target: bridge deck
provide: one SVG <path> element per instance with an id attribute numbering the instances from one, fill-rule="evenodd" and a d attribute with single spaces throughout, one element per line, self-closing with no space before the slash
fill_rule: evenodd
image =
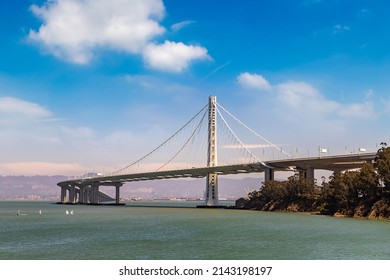
<path id="1" fill-rule="evenodd" d="M 304 170 L 308 168 L 320 169 L 334 171 L 341 171 L 354 169 L 359 168 L 365 163 L 370 163 L 376 158 L 376 153 L 360 153 L 358 154 L 350 154 L 330 156 L 301 158 L 284 160 L 271 161 L 267 162 L 270 165 L 277 169 L 281 170 L 285 168 L 293 167 L 299 170 L 301 169 Z"/>
<path id="2" fill-rule="evenodd" d="M 112 185 L 116 183 L 122 183 L 134 181 L 155 180 L 161 179 L 184 178 L 204 178 L 210 173 L 216 173 L 221 175 L 246 173 L 263 172 L 267 169 L 273 169 L 277 171 L 298 170 L 305 170 L 309 168 L 337 171 L 349 170 L 359 168 L 366 163 L 370 163 L 375 159 L 376 153 L 359 153 L 361 154 L 339 155 L 335 156 L 313 157 L 281 160 L 267 161 L 263 163 L 243 164 L 209 167 L 162 171 L 120 175 L 110 176 L 103 176 L 73 180 L 69 180 L 57 183 L 61 186 L 75 185 L 80 186 L 90 185 L 96 181 L 101 185 Z"/>

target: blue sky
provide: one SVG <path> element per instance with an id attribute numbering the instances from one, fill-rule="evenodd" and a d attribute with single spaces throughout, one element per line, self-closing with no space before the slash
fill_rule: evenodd
<path id="1" fill-rule="evenodd" d="M 390 141 L 389 123 L 390 119 L 390 21 L 389 17 L 390 5 L 387 1 L 317 0 L 278 1 L 264 0 L 222 1 L 191 0 L 183 1 L 167 0 L 129 1 L 79 0 L 55 0 L 49 1 L 25 0 L 21 1 L 5 1 L 0 12 L 0 175 L 19 174 L 80 174 L 86 171 L 112 170 L 132 162 L 165 140 L 207 103 L 209 95 L 217 95 L 218 102 L 255 131 L 286 150 L 294 149 L 304 156 L 308 154 L 315 155 L 318 146 L 327 147 L 332 154 L 350 152 L 362 147 L 373 152 L 381 141 Z"/>

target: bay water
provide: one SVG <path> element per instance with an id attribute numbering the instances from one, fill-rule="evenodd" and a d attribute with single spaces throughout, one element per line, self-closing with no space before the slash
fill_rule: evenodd
<path id="1" fill-rule="evenodd" d="M 385 221 L 332 217 L 299 213 L 284 213 L 221 209 L 202 209 L 194 207 L 201 202 L 170 201 L 132 202 L 122 206 L 61 205 L 46 201 L 0 201 L 0 260 L 7 260 L 131 260 L 310 260 L 355 260 L 390 259 L 390 221 Z"/>

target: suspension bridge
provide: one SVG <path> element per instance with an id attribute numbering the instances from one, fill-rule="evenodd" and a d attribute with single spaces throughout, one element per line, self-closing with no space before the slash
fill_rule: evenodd
<path id="1" fill-rule="evenodd" d="M 202 109 L 174 134 L 150 152 L 132 163 L 111 173 L 90 177 L 73 179 L 57 183 L 61 188 L 61 203 L 98 204 L 114 200 L 116 204 L 120 204 L 120 189 L 125 183 L 137 181 L 186 178 L 206 178 L 205 201 L 205 207 L 215 207 L 219 206 L 218 193 L 218 175 L 264 172 L 265 181 L 274 180 L 274 171 L 297 171 L 303 178 L 314 179 L 314 170 L 319 169 L 334 171 L 342 171 L 359 168 L 365 163 L 374 161 L 375 153 L 359 153 L 330 156 L 325 156 L 297 158 L 289 154 L 277 145 L 273 144 L 243 123 L 217 102 L 216 96 L 209 96 L 209 102 Z M 115 199 L 100 190 L 99 186 L 110 186 L 115 187 Z"/>

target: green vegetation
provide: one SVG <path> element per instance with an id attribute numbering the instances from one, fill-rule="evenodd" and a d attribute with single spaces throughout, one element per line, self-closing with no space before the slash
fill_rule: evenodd
<path id="1" fill-rule="evenodd" d="M 289 177 L 287 181 L 270 181 L 263 183 L 261 188 L 248 194 L 249 199 L 237 207 L 252 209 L 270 211 L 293 211 L 316 212 L 323 214 L 341 216 L 379 218 L 390 218 L 390 147 L 387 147 L 386 143 L 382 143 L 382 148 L 378 150 L 374 163 L 372 164 L 367 163 L 359 171 L 334 172 L 327 182 L 325 179 L 320 186 L 317 186 L 315 180 L 310 180 L 301 178 L 297 175 Z"/>

